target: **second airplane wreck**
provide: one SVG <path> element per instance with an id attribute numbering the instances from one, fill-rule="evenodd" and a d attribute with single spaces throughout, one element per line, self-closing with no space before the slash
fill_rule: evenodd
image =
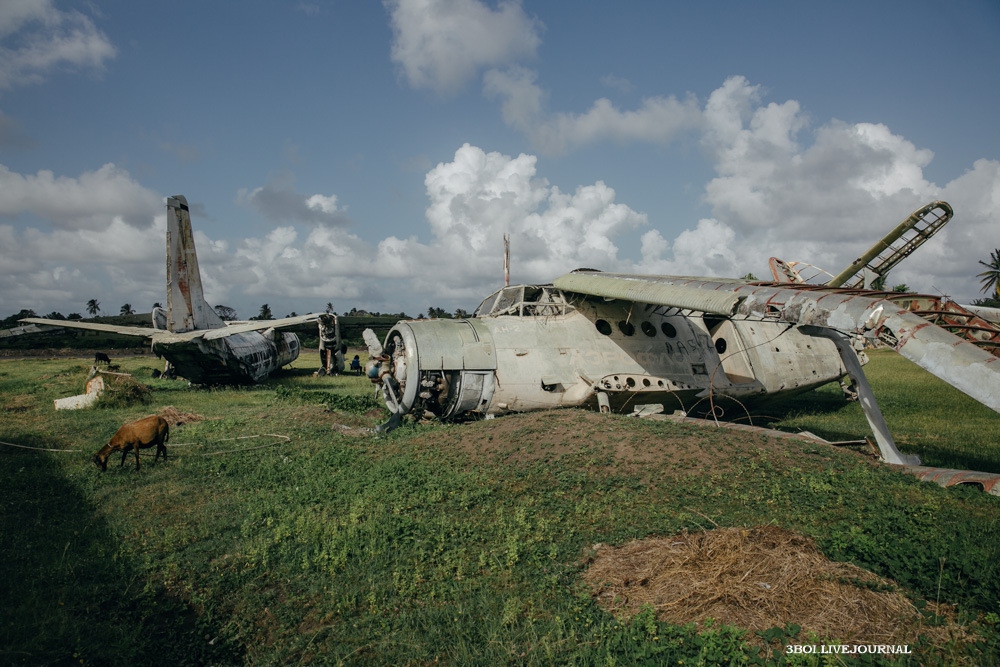
<path id="1" fill-rule="evenodd" d="M 954 304 L 930 296 L 784 282 L 614 274 L 581 269 L 555 279 L 552 284 L 507 286 L 484 299 L 472 318 L 397 322 L 381 344 L 371 331 L 365 333 L 371 358 L 367 374 L 380 388 L 392 416 L 383 429 L 398 425 L 405 414 L 432 415 L 446 421 L 557 407 L 591 407 L 606 411 L 631 412 L 640 404 L 661 403 L 666 410 L 719 412 L 719 406 L 807 391 L 838 380 L 860 400 L 886 462 L 918 466 L 919 458 L 898 452 L 862 371 L 865 342 L 888 346 L 994 410 L 1000 412 L 1000 329 Z M 919 216 L 951 217 L 951 208 L 940 201 L 913 214 Z"/>
<path id="2" fill-rule="evenodd" d="M 336 337 L 330 348 L 340 350 L 339 331 L 335 315 L 313 314 L 274 320 L 263 320 L 229 324 L 221 319 L 204 298 L 187 200 L 181 194 L 167 199 L 167 308 L 154 308 L 152 328 L 120 326 L 67 320 L 23 319 L 23 323 L 95 330 L 151 338 L 153 353 L 167 360 L 176 374 L 195 384 L 255 383 L 264 380 L 273 372 L 295 360 L 299 356 L 300 342 L 295 333 L 281 332 L 281 328 L 319 320 L 322 332 L 328 331 Z M 324 367 L 343 369 L 342 350 L 336 361 L 326 360 Z"/>

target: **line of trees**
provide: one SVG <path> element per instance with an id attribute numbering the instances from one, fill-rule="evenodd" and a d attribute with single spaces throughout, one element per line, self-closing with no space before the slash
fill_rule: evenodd
<path id="1" fill-rule="evenodd" d="M 979 260 L 979 264 L 985 269 L 976 276 L 980 281 L 981 292 L 989 296 L 973 300 L 974 305 L 993 307 L 1000 307 L 1000 249 L 994 249 L 991 253 L 988 261 Z M 427 309 L 427 318 L 451 318 L 460 319 L 470 317 L 471 313 L 459 307 L 452 313 L 440 307 L 432 306 Z M 0 328 L 9 328 L 17 326 L 20 319 L 37 317 L 36 311 L 29 309 L 22 310 L 0 321 Z M 410 319 L 405 313 L 386 313 L 372 312 L 352 308 L 342 314 L 346 316 L 398 317 L 400 319 Z M 220 303 L 213 308 L 223 321 L 233 321 L 238 319 L 237 310 Z M 65 320 L 76 320 L 83 319 L 79 313 L 71 313 L 66 316 L 54 311 L 44 316 L 46 319 Z M 266 320 L 275 319 L 269 304 L 262 304 L 254 320 Z M 86 302 L 85 310 L 91 316 L 97 316 L 101 311 L 100 302 L 96 299 L 91 299 Z M 120 316 L 134 315 L 135 311 L 129 302 L 120 307 Z M 904 283 L 893 286 L 893 292 L 910 292 L 909 286 Z M 325 313 L 335 314 L 332 302 L 326 302 Z M 743 279 L 756 279 L 753 275 L 748 273 Z M 417 319 L 424 319 L 425 315 L 421 313 Z M 160 307 L 160 303 L 155 303 L 153 308 Z M 288 316 L 295 316 L 294 312 Z"/>

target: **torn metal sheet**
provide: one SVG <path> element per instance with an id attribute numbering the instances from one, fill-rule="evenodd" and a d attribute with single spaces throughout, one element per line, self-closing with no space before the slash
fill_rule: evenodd
<path id="1" fill-rule="evenodd" d="M 959 485 L 975 486 L 992 495 L 1000 496 L 1000 474 L 963 470 L 958 470 L 923 466 L 903 465 L 894 467 L 904 472 L 914 475 L 922 481 L 935 483 L 943 487 L 949 487 Z"/>

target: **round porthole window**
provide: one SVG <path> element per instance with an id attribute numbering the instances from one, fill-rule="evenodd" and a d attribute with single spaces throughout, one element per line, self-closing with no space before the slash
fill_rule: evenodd
<path id="1" fill-rule="evenodd" d="M 656 333 L 656 327 L 648 321 L 643 321 L 641 324 L 641 328 L 644 334 L 650 337 L 655 337 Z"/>
<path id="2" fill-rule="evenodd" d="M 667 322 L 663 322 L 661 325 L 661 331 L 669 338 L 676 338 L 677 332 L 674 326 Z"/>
<path id="3" fill-rule="evenodd" d="M 632 323 L 625 321 L 619 321 L 618 326 L 619 330 L 626 336 L 630 336 L 634 335 L 635 331 L 635 327 Z"/>
<path id="4" fill-rule="evenodd" d="M 599 332 L 604 335 L 610 335 L 612 332 L 612 327 L 608 321 L 602 319 L 598 319 L 595 324 L 596 327 Z"/>
<path id="5" fill-rule="evenodd" d="M 727 349 L 727 343 L 726 339 L 722 338 L 718 338 L 715 342 L 715 348 L 719 354 L 725 353 Z"/>

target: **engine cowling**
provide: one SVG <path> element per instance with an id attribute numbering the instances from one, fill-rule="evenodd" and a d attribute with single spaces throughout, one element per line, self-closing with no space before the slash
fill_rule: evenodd
<path id="1" fill-rule="evenodd" d="M 486 414 L 495 389 L 496 353 L 490 331 L 478 320 L 442 320 L 401 321 L 391 329 L 386 338 L 381 355 L 369 363 L 368 376 L 374 382 L 380 384 L 387 406 L 397 419 L 408 413 L 429 413 L 446 420 L 459 419 L 469 414 Z"/>

